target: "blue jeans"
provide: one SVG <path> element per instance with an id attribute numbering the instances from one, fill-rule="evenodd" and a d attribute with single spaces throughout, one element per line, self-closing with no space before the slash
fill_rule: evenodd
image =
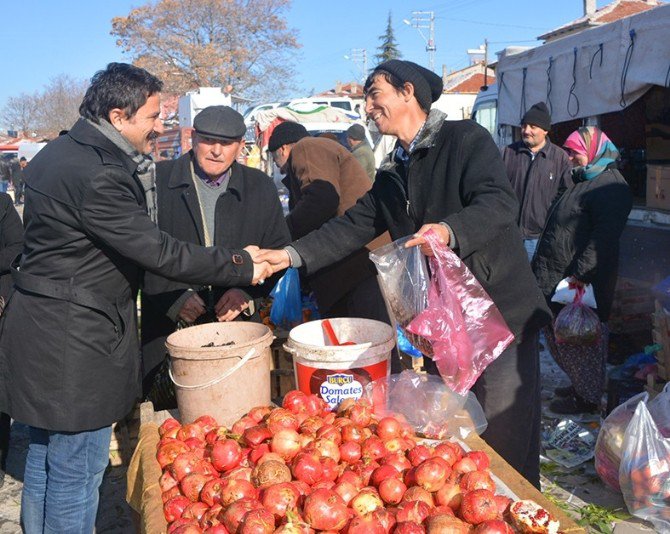
<path id="1" fill-rule="evenodd" d="M 528 260 L 532 262 L 532 260 L 539 241 L 538 237 L 533 239 L 523 239 L 524 246 L 526 250 L 528 256 Z"/>
<path id="2" fill-rule="evenodd" d="M 26 534 L 56 533 L 91 534 L 94 530 L 99 498 L 99 489 L 109 458 L 109 448 L 112 426 L 96 430 L 81 432 L 54 432 L 29 426 L 29 445 L 25 468 L 21 510 L 21 523 Z"/>

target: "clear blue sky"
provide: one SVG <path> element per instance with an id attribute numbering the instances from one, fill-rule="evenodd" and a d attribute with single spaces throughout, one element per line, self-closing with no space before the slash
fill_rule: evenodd
<path id="1" fill-rule="evenodd" d="M 360 65 L 344 58 L 353 49 L 366 49 L 372 67 L 380 36 L 385 30 L 388 12 L 392 13 L 395 35 L 404 58 L 428 65 L 425 43 L 418 30 L 403 23 L 403 19 L 412 19 L 412 11 L 435 11 L 436 72 L 441 73 L 443 63 L 451 71 L 467 65 L 466 49 L 479 47 L 487 37 L 494 51 L 515 44 L 534 46 L 536 36 L 581 16 L 583 8 L 582 0 L 536 0 L 532 2 L 517 0 L 449 0 L 443 2 L 404 0 L 368 0 L 348 1 L 294 0 L 287 16 L 289 26 L 297 31 L 298 40 L 302 45 L 296 65 L 298 94 L 284 96 L 305 96 L 334 87 L 336 81 L 348 81 L 361 77 Z M 3 75 L 0 84 L 0 108 L 8 97 L 39 90 L 54 76 L 65 74 L 78 78 L 87 78 L 110 61 L 127 61 L 109 33 L 113 16 L 126 16 L 131 8 L 145 3 L 139 0 L 3 0 L 1 4 L 3 47 Z M 597 0 L 598 7 L 606 5 L 608 0 Z"/>

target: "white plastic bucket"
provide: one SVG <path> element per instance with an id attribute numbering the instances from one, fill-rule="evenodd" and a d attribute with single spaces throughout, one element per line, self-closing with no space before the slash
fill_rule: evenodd
<path id="1" fill-rule="evenodd" d="M 227 322 L 199 325 L 176 331 L 167 338 L 166 344 L 170 357 L 170 375 L 175 387 L 178 407 L 182 423 L 188 423 L 205 414 L 212 415 L 220 425 L 230 426 L 253 407 L 270 404 L 270 378 L 272 333 L 266 325 L 250 322 Z"/>
<path id="2" fill-rule="evenodd" d="M 390 362 L 391 352 L 396 343 L 392 327 L 379 321 L 359 318 L 333 318 L 330 322 L 340 343 L 354 342 L 354 345 L 331 346 L 322 327 L 322 320 L 305 323 L 292 329 L 284 349 L 292 354 L 297 388 L 307 394 L 318 394 L 334 409 L 343 399 L 352 398 L 357 399 L 362 396 L 364 388 L 369 382 L 390 376 L 391 367 Z"/>

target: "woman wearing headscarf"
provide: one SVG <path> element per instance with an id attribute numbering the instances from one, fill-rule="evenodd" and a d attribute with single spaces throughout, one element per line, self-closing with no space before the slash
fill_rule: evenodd
<path id="1" fill-rule="evenodd" d="M 620 153 L 606 135 L 596 127 L 582 127 L 569 136 L 564 145 L 573 166 L 572 184 L 559 193 L 550 210 L 532 265 L 540 287 L 549 303 L 559 282 L 567 277 L 576 286 L 593 285 L 597 307 L 596 312 L 601 322 L 605 323 L 609 317 L 618 273 L 619 241 L 632 205 L 632 196 L 627 183 L 615 165 Z M 571 414 L 597 411 L 605 387 L 605 366 L 607 355 L 608 331 L 604 324 L 601 339 L 593 345 L 557 344 L 551 327 L 546 329 L 547 342 L 553 357 L 570 378 L 572 385 L 568 388 L 559 388 L 556 392 L 558 396 L 549 406 L 554 413 Z M 554 315 L 560 311 L 561 305 L 550 303 Z"/>

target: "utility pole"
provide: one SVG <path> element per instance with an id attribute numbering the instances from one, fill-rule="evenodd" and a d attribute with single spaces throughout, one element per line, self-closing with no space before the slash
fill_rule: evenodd
<path id="1" fill-rule="evenodd" d="M 434 71 L 434 57 L 436 49 L 435 42 L 435 17 L 433 11 L 412 11 L 412 21 L 404 19 L 403 22 L 417 29 L 426 43 L 426 48 L 425 48 L 429 55 L 429 66 L 431 71 Z M 429 29 L 429 34 L 428 39 L 423 33 L 422 29 Z"/>
<path id="2" fill-rule="evenodd" d="M 353 61 L 362 71 L 361 81 L 367 77 L 368 71 L 368 60 L 367 51 L 364 47 L 360 49 L 351 49 L 349 55 L 345 55 L 344 58 Z"/>
<path id="3" fill-rule="evenodd" d="M 488 41 L 486 38 L 484 41 L 484 87 L 487 88 L 488 86 L 488 80 L 487 76 L 488 72 Z"/>

